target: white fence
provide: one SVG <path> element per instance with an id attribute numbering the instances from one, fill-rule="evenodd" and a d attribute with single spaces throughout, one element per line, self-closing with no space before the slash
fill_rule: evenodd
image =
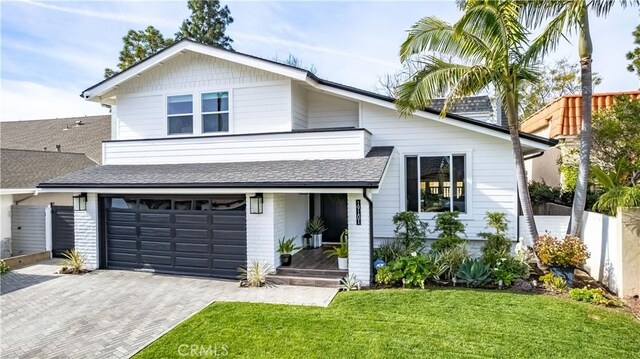
<path id="1" fill-rule="evenodd" d="M 583 229 L 580 237 L 584 240 L 591 255 L 584 267 L 593 278 L 601 282 L 614 292 L 623 297 L 640 294 L 640 225 L 640 210 L 626 210 L 614 217 L 592 212 L 585 212 Z M 569 216 L 534 216 L 539 233 L 548 232 L 553 235 L 561 238 L 565 235 L 569 221 Z M 525 244 L 532 246 L 533 242 L 524 229 L 524 219 L 520 216 L 520 235 L 524 240 Z"/>

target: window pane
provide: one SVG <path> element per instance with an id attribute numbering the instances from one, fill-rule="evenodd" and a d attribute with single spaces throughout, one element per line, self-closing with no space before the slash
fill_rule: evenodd
<path id="1" fill-rule="evenodd" d="M 192 101 L 192 95 L 183 95 L 179 96 L 169 96 L 167 99 L 167 115 L 182 114 L 190 114 L 193 112 Z"/>
<path id="2" fill-rule="evenodd" d="M 133 209 L 137 208 L 136 201 L 136 199 L 116 198 L 112 198 L 110 199 L 111 205 L 110 203 L 110 208 L 132 209 Z"/>
<path id="3" fill-rule="evenodd" d="M 441 212 L 450 210 L 450 171 L 449 156 L 439 156 L 435 157 L 420 157 L 420 178 L 421 208 L 421 212 Z"/>
<path id="4" fill-rule="evenodd" d="M 418 176 L 417 161 L 417 157 L 406 157 L 406 173 L 405 177 L 406 181 L 406 211 L 412 211 L 417 212 L 419 200 L 418 195 Z"/>
<path id="5" fill-rule="evenodd" d="M 191 134 L 193 130 L 193 118 L 191 114 L 186 116 L 174 116 L 168 117 L 169 134 Z"/>
<path id="6" fill-rule="evenodd" d="M 195 203 L 195 210 L 200 211 L 206 211 L 210 210 L 210 205 L 208 200 L 196 200 Z"/>
<path id="7" fill-rule="evenodd" d="M 245 205 L 245 199 L 213 199 L 211 202 L 212 209 L 220 211 L 221 210 L 243 210 Z"/>
<path id="8" fill-rule="evenodd" d="M 212 93 L 202 94 L 202 112 L 211 112 L 228 111 L 228 92 L 216 92 Z"/>
<path id="9" fill-rule="evenodd" d="M 139 205 L 140 209 L 163 210 L 170 210 L 171 208 L 171 200 L 157 199 L 140 199 Z"/>
<path id="10" fill-rule="evenodd" d="M 453 157 L 453 210 L 458 211 L 462 213 L 466 212 L 466 208 L 465 169 L 465 156 L 458 155 Z"/>
<path id="11" fill-rule="evenodd" d="M 191 210 L 192 208 L 192 201 L 190 200 L 178 200 L 174 201 L 174 209 L 177 210 Z"/>
<path id="12" fill-rule="evenodd" d="M 223 113 L 219 114 L 213 114 L 203 115 L 203 132 L 228 132 L 228 126 L 229 118 L 228 120 L 229 114 L 227 113 Z"/>

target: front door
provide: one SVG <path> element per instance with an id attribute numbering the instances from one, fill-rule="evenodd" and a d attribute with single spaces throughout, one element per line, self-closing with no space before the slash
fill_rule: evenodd
<path id="1" fill-rule="evenodd" d="M 322 239 L 323 243 L 337 243 L 343 230 L 347 228 L 348 224 L 347 219 L 347 194 L 321 194 L 321 217 L 324 219 L 327 230 L 323 235 Z"/>

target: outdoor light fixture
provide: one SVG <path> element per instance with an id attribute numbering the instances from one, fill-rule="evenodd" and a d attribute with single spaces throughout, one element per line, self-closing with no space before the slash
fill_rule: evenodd
<path id="1" fill-rule="evenodd" d="M 263 212 L 263 197 L 262 193 L 256 193 L 255 195 L 250 197 L 250 213 L 253 214 L 262 214 Z"/>
<path id="2" fill-rule="evenodd" d="M 78 195 L 74 195 L 73 198 L 73 203 L 74 211 L 86 211 L 87 197 L 87 193 L 82 192 Z"/>

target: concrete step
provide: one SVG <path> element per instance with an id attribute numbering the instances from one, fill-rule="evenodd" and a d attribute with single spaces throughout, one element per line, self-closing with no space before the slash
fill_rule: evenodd
<path id="1" fill-rule="evenodd" d="M 310 269 L 304 268 L 296 268 L 279 266 L 276 270 L 277 275 L 303 277 L 326 278 L 334 278 L 341 279 L 349 274 L 347 270 L 337 270 L 339 269 L 331 270 Z"/>
<path id="2" fill-rule="evenodd" d="M 282 285 L 307 286 L 313 287 L 317 287 L 340 288 L 340 278 L 330 278 L 308 277 L 295 276 L 281 275 L 277 274 L 269 276 L 273 284 Z"/>

